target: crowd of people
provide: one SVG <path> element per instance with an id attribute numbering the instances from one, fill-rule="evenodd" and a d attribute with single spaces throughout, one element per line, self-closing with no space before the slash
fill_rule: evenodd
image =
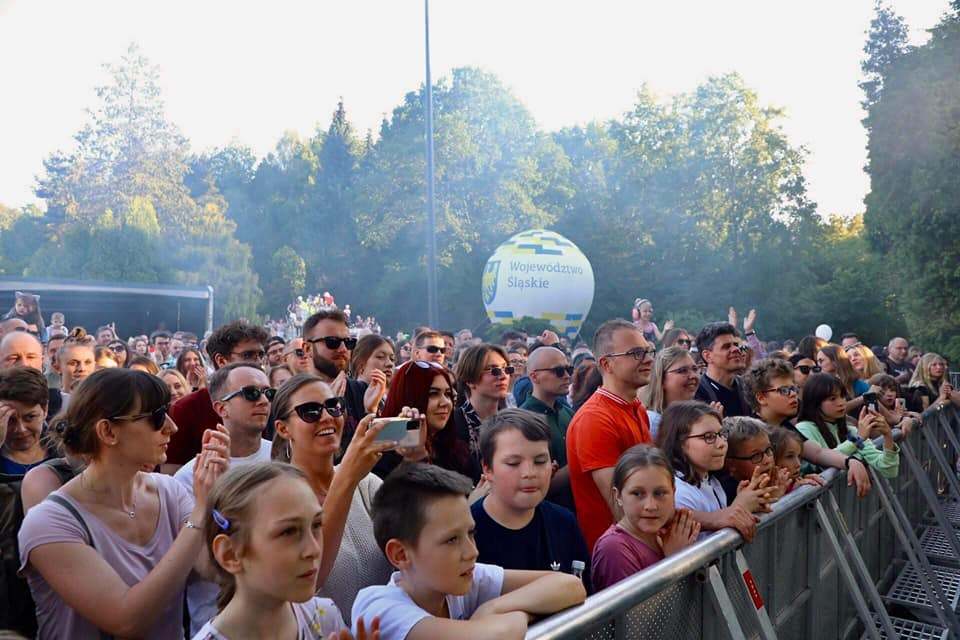
<path id="1" fill-rule="evenodd" d="M 760 516 L 797 487 L 822 484 L 821 469 L 839 468 L 860 497 L 871 491 L 868 466 L 891 479 L 899 474 L 899 450 L 893 431 L 919 428 L 923 414 L 960 401 L 943 357 L 917 349 L 895 335 L 885 347 L 867 347 L 851 332 L 834 345 L 813 335 L 778 343 L 760 341 L 754 310 L 739 323 L 736 311 L 695 331 L 654 323 L 652 302 L 637 298 L 632 318 L 602 322 L 589 343 L 569 341 L 548 330 L 536 336 L 507 330 L 494 342 L 422 325 L 401 341 L 357 329 L 332 300 L 303 318 L 295 335 L 237 319 L 204 336 L 166 331 L 123 339 L 109 323 L 89 334 L 54 312 L 45 326 L 36 297 L 18 293 L 14 307 L 0 323 L 0 484 L 5 518 L 3 582 L 10 604 L 0 627 L 40 638 L 381 638 L 385 640 L 521 638 L 532 621 L 571 606 L 726 527 L 751 541 Z"/>

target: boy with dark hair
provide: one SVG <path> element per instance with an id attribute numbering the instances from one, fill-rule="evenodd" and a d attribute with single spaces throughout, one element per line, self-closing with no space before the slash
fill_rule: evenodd
<path id="1" fill-rule="evenodd" d="M 728 446 L 723 471 L 717 477 L 727 496 L 727 504 L 733 504 L 736 499 L 740 488 L 756 489 L 763 490 L 759 498 L 758 512 L 770 511 L 769 505 L 782 496 L 788 479 L 784 473 L 782 479 L 774 463 L 774 453 L 764 422 L 755 418 L 743 416 L 724 418 L 722 425 L 728 436 Z"/>
<path id="2" fill-rule="evenodd" d="M 505 570 L 501 567 L 477 563 L 477 548 L 473 541 L 474 524 L 467 501 L 472 486 L 468 478 L 429 464 L 401 464 L 385 480 L 373 501 L 374 536 L 388 559 L 397 569 L 387 585 L 367 587 L 359 592 L 352 608 L 352 620 L 379 618 L 381 640 L 433 640 L 437 638 L 471 640 L 523 638 L 530 615 L 548 615 L 583 601 L 586 595 L 582 582 L 572 575 L 553 572 Z"/>
<path id="3" fill-rule="evenodd" d="M 580 560 L 585 568 L 589 563 L 589 554 L 573 513 L 565 508 L 545 500 L 550 485 L 552 470 L 549 429 L 543 416 L 522 409 L 508 408 L 487 420 L 481 428 L 480 447 L 484 476 L 491 485 L 490 493 L 470 507 L 476 524 L 475 535 L 480 561 L 510 569 L 537 570 L 556 570 L 573 573 L 572 563 Z"/>

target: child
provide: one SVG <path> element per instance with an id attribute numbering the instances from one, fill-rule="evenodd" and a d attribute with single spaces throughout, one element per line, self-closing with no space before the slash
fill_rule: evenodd
<path id="1" fill-rule="evenodd" d="M 644 334 L 645 339 L 652 344 L 656 344 L 662 340 L 663 336 L 656 324 L 652 321 L 653 315 L 653 309 L 652 304 L 649 300 L 642 298 L 636 298 L 632 314 L 634 323 Z M 669 320 L 665 323 L 663 331 L 669 331 L 674 325 L 673 320 Z"/>
<path id="2" fill-rule="evenodd" d="M 18 318 L 27 323 L 29 331 L 38 336 L 43 336 L 45 333 L 45 328 L 39 307 L 39 296 L 33 294 L 17 291 L 15 294 L 15 301 L 14 305 L 3 317 L 4 320 L 14 318 Z"/>
<path id="3" fill-rule="evenodd" d="M 796 431 L 782 427 L 775 427 L 769 430 L 770 442 L 774 452 L 774 463 L 778 469 L 786 471 L 788 480 L 784 493 L 788 493 L 801 485 L 822 486 L 826 483 L 818 474 L 808 474 L 801 477 L 801 456 L 803 448 L 803 439 Z"/>
<path id="4" fill-rule="evenodd" d="M 750 483 L 755 477 L 763 478 L 767 490 L 766 495 L 768 500 L 760 511 L 769 511 L 768 505 L 781 497 L 785 492 L 785 487 L 788 482 L 787 473 L 778 471 L 774 463 L 774 451 L 763 421 L 745 416 L 724 418 L 722 424 L 728 435 L 728 449 L 726 454 L 723 473 L 718 474 L 718 478 L 726 493 L 728 505 L 734 502 L 740 487 Z"/>
<path id="5" fill-rule="evenodd" d="M 899 469 L 899 448 L 893 439 L 891 428 L 883 418 L 865 406 L 861 409 L 856 429 L 846 424 L 846 404 L 844 387 L 839 379 L 829 374 L 821 373 L 811 375 L 804 386 L 803 401 L 798 417 L 797 429 L 805 438 L 849 456 L 856 455 L 883 475 L 889 478 L 897 477 Z M 884 438 L 883 450 L 878 449 L 868 437 L 875 428 Z"/>
<path id="6" fill-rule="evenodd" d="M 690 509 L 704 532 L 733 527 L 749 542 L 755 534 L 757 518 L 751 514 L 761 510 L 767 500 L 764 496 L 765 479 L 757 477 L 739 492 L 732 504 L 728 504 L 727 497 L 720 482 L 712 475 L 723 468 L 727 449 L 727 432 L 722 428 L 720 414 L 711 406 L 699 401 L 681 401 L 670 404 L 664 411 L 656 445 L 670 460 L 676 476 L 675 500 L 677 507 Z"/>
<path id="7" fill-rule="evenodd" d="M 573 512 L 545 500 L 552 476 L 549 427 L 542 415 L 520 409 L 504 409 L 482 425 L 479 443 L 484 475 L 491 487 L 489 495 L 471 505 L 471 512 L 476 524 L 475 539 L 481 562 L 519 570 L 556 570 L 572 574 L 572 562 L 578 560 L 586 566 L 589 561 L 589 553 Z M 586 573 L 583 582 L 590 584 Z"/>
<path id="8" fill-rule="evenodd" d="M 331 600 L 315 596 L 317 577 L 321 559 L 321 508 L 303 473 L 291 465 L 275 462 L 262 462 L 235 467 L 222 476 L 210 493 L 204 532 L 210 562 L 221 586 L 218 604 L 220 612 L 194 635 L 194 640 L 223 640 L 269 636 L 302 640 L 350 638 L 339 611 Z M 379 639 L 378 620 L 374 618 L 367 634 L 363 621 L 357 620 L 357 639 Z"/>
<path id="9" fill-rule="evenodd" d="M 385 640 L 426 640 L 460 638 L 473 640 L 523 638 L 531 615 L 547 615 L 582 602 L 586 595 L 583 583 L 577 577 L 561 572 L 517 571 L 475 562 L 479 554 L 473 540 L 474 523 L 467 500 L 473 484 L 466 477 L 433 465 L 408 463 L 399 465 L 384 481 L 373 502 L 374 536 L 389 561 L 398 569 L 385 586 L 366 587 L 359 592 L 352 608 L 353 619 L 379 617 L 381 637 Z"/>
<path id="10" fill-rule="evenodd" d="M 657 449 L 648 445 L 637 445 L 624 452 L 613 471 L 613 495 L 624 516 L 601 536 L 594 547 L 592 571 L 593 583 L 597 590 L 603 589 L 632 575 L 696 542 L 701 526 L 694 520 L 691 511 L 684 509 L 674 510 L 674 475 L 669 460 Z"/>

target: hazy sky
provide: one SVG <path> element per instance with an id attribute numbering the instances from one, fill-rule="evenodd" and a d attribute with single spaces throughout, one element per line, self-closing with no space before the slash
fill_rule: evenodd
<path id="1" fill-rule="evenodd" d="M 68 148 L 85 118 L 84 109 L 97 103 L 93 88 L 106 80 L 100 64 L 120 58 L 130 40 L 139 42 L 146 55 L 160 67 L 168 114 L 198 150 L 238 140 L 263 156 L 287 129 L 309 135 L 317 124 L 325 127 L 340 95 L 357 130 L 372 128 L 423 80 L 423 2 L 409 0 L 225 2 L 210 0 L 147 2 L 136 0 L 0 0 L 0 202 L 15 206 L 34 200 L 32 189 L 44 157 L 57 148 Z M 782 123 L 792 142 L 810 149 L 807 171 L 810 191 L 823 213 L 857 213 L 870 183 L 864 173 L 866 135 L 860 123 L 859 62 L 873 7 L 873 0 L 729 0 L 722 2 L 607 0 L 433 0 L 431 7 L 432 62 L 435 79 L 457 66 L 474 65 L 496 73 L 530 110 L 541 127 L 547 130 L 617 116 L 629 109 L 638 88 L 645 81 L 661 96 L 690 90 L 710 75 L 738 71 L 765 103 L 786 108 Z M 893 0 L 894 8 L 908 20 L 913 42 L 922 42 L 948 4 L 947 0 Z"/>

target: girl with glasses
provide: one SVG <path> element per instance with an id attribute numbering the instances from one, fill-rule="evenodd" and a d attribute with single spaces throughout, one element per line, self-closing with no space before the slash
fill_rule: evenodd
<path id="1" fill-rule="evenodd" d="M 152 375 L 114 367 L 93 373 L 75 390 L 65 416 L 56 422 L 55 432 L 68 454 L 88 460 L 86 468 L 28 512 L 19 534 L 21 564 L 36 603 L 41 637 L 96 639 L 107 635 L 156 639 L 182 637 L 182 603 L 187 575 L 199 566 L 207 496 L 213 483 L 227 465 L 229 439 L 223 431 L 206 431 L 203 435 L 203 448 L 193 486 L 195 498 L 172 477 L 143 471 L 165 462 L 167 445 L 177 426 L 165 415 L 170 395 L 164 383 Z"/>
<path id="2" fill-rule="evenodd" d="M 640 398 L 646 408 L 650 424 L 651 437 L 655 439 L 659 428 L 663 411 L 673 402 L 693 399 L 699 384 L 700 378 L 699 370 L 688 350 L 678 345 L 667 348 L 657 354 L 651 373 L 650 383 L 641 389 Z"/>
<path id="3" fill-rule="evenodd" d="M 318 377 L 308 374 L 297 374 L 282 385 L 273 400 L 273 413 L 276 417 L 273 458 L 293 465 L 303 472 L 323 509 L 323 550 L 317 580 L 321 587 L 318 593 L 333 600 L 347 619 L 357 593 L 362 587 L 386 583 L 393 570 L 375 541 L 371 516 L 372 498 L 383 482 L 371 471 L 384 454 L 395 447 L 397 443 L 376 441 L 376 435 L 381 427 L 372 424 L 374 415 L 370 414 L 361 420 L 339 464 L 335 468 L 334 460 L 341 448 L 345 411 L 342 398 L 336 397 L 329 386 Z"/>

